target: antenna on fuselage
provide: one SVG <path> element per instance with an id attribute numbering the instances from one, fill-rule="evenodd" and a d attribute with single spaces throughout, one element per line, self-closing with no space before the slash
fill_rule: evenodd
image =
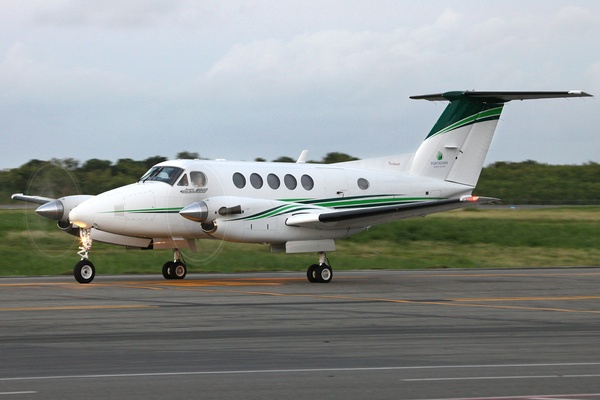
<path id="1" fill-rule="evenodd" d="M 308 152 L 308 150 L 303 150 L 297 160 L 296 163 L 300 163 L 301 164 L 305 163 L 307 158 Z"/>

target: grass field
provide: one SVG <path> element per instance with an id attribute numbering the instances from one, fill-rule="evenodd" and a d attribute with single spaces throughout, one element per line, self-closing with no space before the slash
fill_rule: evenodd
<path id="1" fill-rule="evenodd" d="M 540 267 L 553 266 L 600 266 L 600 207 L 566 207 L 533 209 L 489 209 L 479 208 L 453 211 L 374 227 L 368 231 L 337 243 L 338 251 L 328 254 L 332 267 L 339 270 L 370 269 L 477 268 Z M 71 274 L 77 259 L 78 239 L 59 231 L 53 222 L 39 217 L 31 210 L 0 210 L 0 276 L 13 276 Z M 270 253 L 267 245 L 251 245 L 210 241 L 198 241 L 198 253 L 183 252 L 190 272 L 297 271 L 305 271 L 307 266 L 317 261 L 316 254 L 287 255 Z M 95 243 L 90 256 L 99 274 L 135 273 L 160 273 L 162 264 L 172 258 L 171 251 L 150 251 L 126 250 L 122 247 Z"/>

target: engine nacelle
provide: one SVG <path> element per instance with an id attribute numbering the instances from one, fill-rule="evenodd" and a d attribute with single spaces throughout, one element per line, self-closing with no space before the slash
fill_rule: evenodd
<path id="1" fill-rule="evenodd" d="M 87 195 L 74 195 L 72 196 L 66 196 L 59 199 L 50 201 L 42 205 L 36 209 L 36 213 L 46 218 L 66 223 L 69 221 L 69 214 L 71 210 L 80 204 L 95 196 Z M 59 224 L 59 228 L 66 230 L 60 226 Z M 66 227 L 66 224 L 62 225 Z"/>
<path id="2" fill-rule="evenodd" d="M 193 203 L 183 208 L 179 213 L 183 217 L 195 222 L 206 223 L 210 223 L 219 218 L 228 217 L 236 218 L 242 214 L 259 213 L 275 206 L 278 202 L 271 200 L 242 197 L 222 196 L 217 196 Z"/>
<path id="3" fill-rule="evenodd" d="M 227 196 L 217 196 L 193 203 L 183 208 L 179 213 L 183 217 L 192 221 L 200 223 L 203 231 L 210 234 L 218 230 L 218 220 L 223 221 L 229 221 L 238 219 L 243 215 L 254 215 L 276 207 L 282 203 L 274 200 Z"/>

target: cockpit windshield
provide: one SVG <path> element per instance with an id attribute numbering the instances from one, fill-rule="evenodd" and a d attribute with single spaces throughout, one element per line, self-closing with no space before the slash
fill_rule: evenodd
<path id="1" fill-rule="evenodd" d="M 154 166 L 140 178 L 140 182 L 153 181 L 158 181 L 168 183 L 169 185 L 173 185 L 182 173 L 183 169 L 177 167 L 161 166 Z"/>

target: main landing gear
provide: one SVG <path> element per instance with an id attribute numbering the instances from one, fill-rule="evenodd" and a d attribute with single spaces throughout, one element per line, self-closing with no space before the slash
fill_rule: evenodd
<path id="1" fill-rule="evenodd" d="M 184 279 L 187 273 L 187 268 L 185 263 L 183 260 L 182 255 L 179 249 L 174 249 L 173 251 L 174 255 L 173 256 L 174 260 L 165 263 L 162 268 L 162 274 L 165 279 Z"/>
<path id="2" fill-rule="evenodd" d="M 307 271 L 307 278 L 309 282 L 314 283 L 328 283 L 332 280 L 333 274 L 332 268 L 327 264 L 328 260 L 325 252 L 319 252 L 319 263 L 310 266 Z"/>

